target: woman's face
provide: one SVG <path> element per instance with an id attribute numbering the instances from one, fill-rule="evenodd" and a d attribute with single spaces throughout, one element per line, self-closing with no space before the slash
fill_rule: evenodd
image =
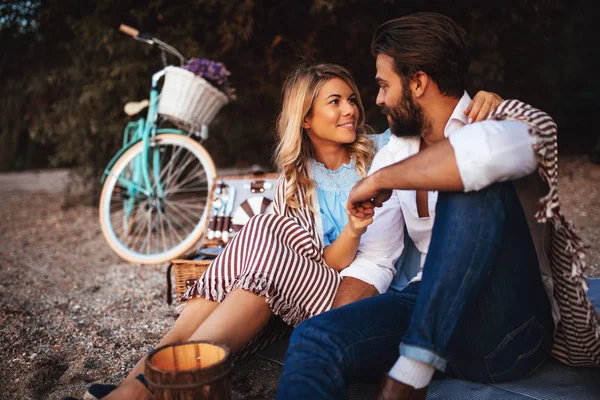
<path id="1" fill-rule="evenodd" d="M 306 130 L 314 146 L 351 143 L 355 141 L 356 137 L 356 129 L 359 116 L 359 111 L 356 99 L 357 94 L 352 89 L 345 81 L 339 78 L 332 78 L 323 85 L 313 103 L 311 111 L 304 121 L 303 126 Z"/>

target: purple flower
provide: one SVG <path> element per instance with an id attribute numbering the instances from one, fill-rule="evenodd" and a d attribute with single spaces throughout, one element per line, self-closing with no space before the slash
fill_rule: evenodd
<path id="1" fill-rule="evenodd" d="M 228 81 L 230 73 L 222 62 L 216 62 L 206 59 L 191 58 L 183 68 L 201 77 L 226 94 L 230 100 L 234 100 L 236 98 L 235 89 L 231 87 Z"/>
<path id="2" fill-rule="evenodd" d="M 190 71 L 206 80 L 218 88 L 220 88 L 225 84 L 230 73 L 226 68 L 222 62 L 216 62 L 206 59 L 202 59 L 192 58 L 183 68 Z"/>

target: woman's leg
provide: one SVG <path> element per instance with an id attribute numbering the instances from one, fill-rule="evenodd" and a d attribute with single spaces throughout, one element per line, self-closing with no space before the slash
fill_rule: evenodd
<path id="1" fill-rule="evenodd" d="M 333 304 L 331 308 L 334 309 L 359 300 L 380 294 L 374 286 L 359 279 L 351 277 L 344 277 L 338 288 Z"/>
<path id="2" fill-rule="evenodd" d="M 156 347 L 158 347 L 172 343 L 186 341 L 211 314 L 217 307 L 219 303 L 200 298 L 195 298 L 188 301 L 185 307 L 173 326 L 169 331 L 161 340 Z M 107 400 L 118 399 L 145 399 L 148 393 L 145 387 L 142 383 L 135 379 L 136 376 L 144 372 L 144 364 L 147 356 L 143 356 L 138 362 L 119 387 L 105 397 Z"/>
<path id="3" fill-rule="evenodd" d="M 188 340 L 204 340 L 215 341 L 228 345 L 233 353 L 241 350 L 267 323 L 273 314 L 264 297 L 256 295 L 242 289 L 233 290 L 213 313 L 203 322 L 191 336 Z"/>
<path id="4" fill-rule="evenodd" d="M 239 351 L 266 325 L 272 315 L 270 308 L 264 298 L 243 290 L 237 289 L 230 293 L 221 304 L 201 299 L 191 299 L 173 327 L 160 342 L 157 347 L 176 342 L 198 340 L 205 340 L 216 341 L 228 345 L 234 353 Z M 134 378 L 144 371 L 145 356 L 136 365 L 125 380 L 122 385 L 105 398 L 109 400 L 118 399 L 134 399 L 139 400 L 146 399 L 149 394 L 144 385 Z"/>

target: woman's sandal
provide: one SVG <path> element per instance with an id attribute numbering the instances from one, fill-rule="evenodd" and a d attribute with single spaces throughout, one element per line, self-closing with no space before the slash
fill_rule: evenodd
<path id="1" fill-rule="evenodd" d="M 118 387 L 110 384 L 94 384 L 89 386 L 82 400 L 96 400 L 101 399 L 106 396 Z"/>
<path id="2" fill-rule="evenodd" d="M 82 400 L 99 400 L 106 396 L 118 387 L 110 384 L 92 384 L 88 389 Z M 152 393 L 148 387 L 148 385 L 143 374 L 138 374 L 135 379 L 136 379 L 140 382 Z"/>

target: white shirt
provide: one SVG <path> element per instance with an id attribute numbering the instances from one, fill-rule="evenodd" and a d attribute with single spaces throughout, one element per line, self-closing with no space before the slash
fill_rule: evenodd
<path id="1" fill-rule="evenodd" d="M 466 192 L 481 189 L 495 182 L 513 180 L 530 174 L 537 168 L 538 162 L 533 147 L 535 139 L 528 131 L 529 127 L 524 123 L 512 121 L 496 121 L 488 120 L 473 124 L 467 124 L 467 116 L 463 113 L 471 99 L 465 91 L 446 125 L 444 132 L 454 150 L 459 172 Z M 424 263 L 429 247 L 437 200 L 437 192 L 431 190 L 428 194 L 429 217 L 418 217 L 415 190 L 394 190 L 390 199 L 376 210 L 373 222 L 362 237 L 355 260 L 345 269 L 341 271 L 341 276 L 351 276 L 374 285 L 380 293 L 384 293 L 388 288 L 395 274 L 395 263 L 402 253 L 404 245 L 404 224 L 417 249 L 421 252 L 421 269 Z M 392 135 L 390 142 L 378 152 L 374 159 L 369 174 L 418 153 L 420 145 L 420 137 L 400 138 Z M 422 270 L 412 280 L 420 280 Z"/>

